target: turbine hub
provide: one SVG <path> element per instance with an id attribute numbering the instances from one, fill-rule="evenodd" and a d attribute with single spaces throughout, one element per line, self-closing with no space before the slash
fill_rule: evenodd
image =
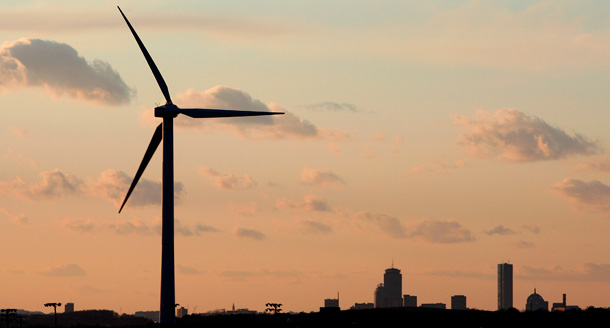
<path id="1" fill-rule="evenodd" d="M 176 117 L 180 112 L 180 108 L 175 105 L 171 103 L 167 103 L 167 104 L 160 106 L 156 107 L 155 110 L 155 117 Z"/>

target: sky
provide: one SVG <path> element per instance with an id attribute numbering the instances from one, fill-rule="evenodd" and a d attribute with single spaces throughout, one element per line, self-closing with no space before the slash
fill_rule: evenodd
<path id="1" fill-rule="evenodd" d="M 560 302 L 564 292 L 570 305 L 610 307 L 610 161 L 609 150 L 610 94 L 610 4 L 606 1 L 460 1 L 157 1 L 57 1 L 3 1 L 0 5 L 0 227 L 0 307 L 45 311 L 44 302 L 75 302 L 75 309 L 110 309 L 122 313 L 158 309 L 160 284 L 161 148 L 156 153 L 122 213 L 116 213 L 159 121 L 151 110 L 164 102 L 163 95 L 116 6 L 120 5 L 145 44 L 166 81 L 175 104 L 186 107 L 281 111 L 286 115 L 260 118 L 196 119 L 180 116 L 175 121 L 176 302 L 196 313 L 235 307 L 263 311 L 267 302 L 282 303 L 284 311 L 317 311 L 324 299 L 339 296 L 341 308 L 372 301 L 374 289 L 392 265 L 403 273 L 403 294 L 417 295 L 419 303 L 450 303 L 451 295 L 466 295 L 468 308 L 497 310 L 497 264 L 507 262 L 514 265 L 514 306 L 521 310 L 534 288 L 549 303 Z"/>

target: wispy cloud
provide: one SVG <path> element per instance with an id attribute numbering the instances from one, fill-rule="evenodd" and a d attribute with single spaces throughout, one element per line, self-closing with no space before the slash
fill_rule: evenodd
<path id="1" fill-rule="evenodd" d="M 323 111 L 333 111 L 337 112 L 339 111 L 360 112 L 364 111 L 356 106 L 356 105 L 348 103 L 340 103 L 329 101 L 323 102 L 314 104 L 306 105 L 306 108 L 310 110 Z"/>
<path id="2" fill-rule="evenodd" d="M 85 270 L 76 264 L 67 264 L 63 265 L 60 265 L 47 268 L 40 271 L 41 274 L 46 276 L 53 277 L 68 277 L 81 276 L 86 275 Z"/>
<path id="3" fill-rule="evenodd" d="M 529 116 L 519 110 L 513 109 L 500 109 L 493 113 L 478 111 L 474 120 L 460 115 L 456 115 L 454 126 L 465 129 L 460 138 L 460 144 L 476 156 L 484 158 L 500 158 L 504 160 L 516 162 L 528 162 L 560 159 L 575 155 L 592 155 L 599 151 L 598 145 L 594 142 L 579 134 L 569 135 L 561 129 L 548 124 L 540 118 Z"/>
<path id="4" fill-rule="evenodd" d="M 586 281 L 588 282 L 593 281 L 610 282 L 610 264 L 604 263 L 584 263 L 576 270 L 568 270 L 558 266 L 547 268 L 541 267 L 521 266 L 519 274 L 520 278 L 541 281 Z"/>
<path id="5" fill-rule="evenodd" d="M 99 60 L 88 61 L 79 55 L 77 51 L 68 44 L 45 40 L 24 38 L 16 41 L 4 43 L 0 49 L 0 88 L 6 90 L 28 87 L 42 87 L 53 97 L 67 96 L 71 98 L 108 105 L 117 105 L 129 103 L 131 99 L 133 92 L 124 82 L 117 71 L 113 69 L 109 63 Z"/>
<path id="6" fill-rule="evenodd" d="M 203 176 L 211 178 L 215 181 L 215 184 L 218 189 L 225 189 L 242 190 L 255 188 L 257 186 L 257 182 L 252 179 L 248 174 L 238 175 L 230 173 L 226 173 L 217 171 L 208 167 L 200 166 L 197 172 Z"/>
<path id="7" fill-rule="evenodd" d="M 333 232 L 333 230 L 331 226 L 327 224 L 318 221 L 310 220 L 303 220 L 298 223 L 301 225 L 301 231 L 305 233 L 314 234 L 329 234 Z"/>
<path id="8" fill-rule="evenodd" d="M 413 166 L 411 170 L 412 174 L 428 173 L 437 174 L 447 174 L 449 171 L 468 167 L 468 166 L 462 159 L 456 158 L 453 162 L 449 162 L 440 160 L 430 160 L 425 164 L 418 164 Z"/>
<path id="9" fill-rule="evenodd" d="M 579 211 L 585 211 L 596 212 L 608 215 L 610 215 L 610 186 L 596 180 L 588 182 L 567 178 L 554 184 L 553 188 L 559 195 L 569 199 L 574 210 Z"/>
<path id="10" fill-rule="evenodd" d="M 302 170 L 301 175 L 301 181 L 306 184 L 310 185 L 329 186 L 337 186 L 344 185 L 345 181 L 340 177 L 336 174 L 329 170 L 315 170 L 307 167 Z"/>
<path id="11" fill-rule="evenodd" d="M 84 233 L 93 231 L 96 225 L 95 224 L 91 219 L 67 219 L 62 223 L 62 227 L 70 231 L 75 232 Z"/>
<path id="12" fill-rule="evenodd" d="M 252 97 L 246 92 L 241 90 L 219 85 L 201 92 L 191 89 L 176 96 L 176 104 L 183 107 L 247 110 L 269 112 L 284 112 L 285 115 L 226 118 L 211 120 L 195 120 L 179 116 L 176 120 L 176 126 L 198 129 L 229 129 L 241 137 L 260 138 L 273 138 L 277 139 L 288 138 L 304 138 L 317 137 L 318 133 L 316 126 L 273 103 L 265 103 Z"/>
<path id="13" fill-rule="evenodd" d="M 25 226 L 29 225 L 29 220 L 25 215 L 24 213 L 16 214 L 9 211 L 5 208 L 0 208 L 0 213 L 1 213 L 5 215 L 13 221 L 13 223 L 20 225 Z"/>

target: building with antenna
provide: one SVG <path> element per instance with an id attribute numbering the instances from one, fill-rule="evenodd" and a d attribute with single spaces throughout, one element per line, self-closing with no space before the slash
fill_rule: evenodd
<path id="1" fill-rule="evenodd" d="M 378 285 L 375 291 L 375 308 L 394 307 L 403 307 L 402 282 L 402 275 L 399 269 L 394 268 L 392 264 L 392 267 L 385 270 L 384 279 L 384 283 Z"/>

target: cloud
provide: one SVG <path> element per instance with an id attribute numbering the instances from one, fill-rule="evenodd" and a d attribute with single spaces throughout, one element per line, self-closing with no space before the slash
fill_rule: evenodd
<path id="1" fill-rule="evenodd" d="M 30 136 L 32 134 L 25 128 L 10 126 L 9 126 L 9 131 L 13 134 L 17 136 L 26 137 Z"/>
<path id="2" fill-rule="evenodd" d="M 111 227 L 115 232 L 122 235 L 133 234 L 146 235 L 150 235 L 156 231 L 151 226 L 144 222 L 138 219 L 133 219 L 131 220 L 117 220 Z"/>
<path id="3" fill-rule="evenodd" d="M 201 92 L 191 89 L 175 97 L 175 103 L 182 107 L 246 110 L 270 112 L 284 112 L 284 115 L 226 118 L 200 120 L 179 116 L 175 121 L 177 127 L 188 127 L 198 129 L 206 128 L 229 129 L 241 137 L 268 138 L 305 138 L 316 137 L 318 133 L 316 126 L 273 103 L 266 104 L 259 100 L 252 98 L 247 92 L 220 85 Z"/>
<path id="4" fill-rule="evenodd" d="M 413 166 L 411 170 L 411 174 L 429 173 L 436 174 L 445 174 L 452 170 L 469 167 L 462 159 L 456 158 L 452 163 L 448 163 L 444 161 L 438 160 L 430 160 L 425 164 L 418 164 Z"/>
<path id="5" fill-rule="evenodd" d="M 124 235 L 128 234 L 149 235 L 155 234 L 160 235 L 162 231 L 162 221 L 161 217 L 157 217 L 151 223 L 144 222 L 138 219 L 126 220 L 118 220 L 110 226 L 116 233 Z M 177 235 L 181 235 L 187 237 L 194 236 L 198 236 L 203 233 L 212 232 L 217 232 L 221 231 L 213 227 L 201 224 L 189 225 L 185 225 L 178 219 L 174 219 L 174 230 Z"/>
<path id="6" fill-rule="evenodd" d="M 361 212 L 356 215 L 356 217 L 362 218 L 370 222 L 372 222 L 385 234 L 393 238 L 399 239 L 403 239 L 408 237 L 407 231 L 398 218 L 383 214 L 379 214 L 368 212 Z"/>
<path id="7" fill-rule="evenodd" d="M 530 249 L 535 247 L 535 244 L 532 242 L 524 241 L 520 241 L 514 244 L 516 248 L 525 249 Z"/>
<path id="8" fill-rule="evenodd" d="M 559 195 L 569 199 L 574 210 L 577 211 L 585 210 L 586 211 L 602 213 L 610 215 L 610 186 L 596 180 L 586 182 L 575 179 L 567 178 L 554 184 L 553 188 Z"/>
<path id="9" fill-rule="evenodd" d="M 299 223 L 301 226 L 301 231 L 305 233 L 316 234 L 328 234 L 332 233 L 332 227 L 326 224 L 317 221 L 309 220 L 303 220 Z"/>
<path id="10" fill-rule="evenodd" d="M 106 199 L 112 202 L 118 207 L 121 205 L 132 182 L 133 178 L 121 171 L 113 170 L 108 169 L 102 172 L 98 180 L 91 183 L 89 190 L 93 194 Z M 162 183 L 141 178 L 130 197 L 126 206 L 130 206 L 141 207 L 151 205 L 160 205 L 162 198 Z M 174 182 L 174 196 L 176 204 L 180 202 L 185 192 L 181 182 Z"/>
<path id="11" fill-rule="evenodd" d="M 457 243 L 474 241 L 475 239 L 471 232 L 467 229 L 463 227 L 457 222 L 452 220 L 450 221 L 443 221 L 432 219 L 424 219 L 412 226 L 408 237 L 419 237 L 429 242 L 438 243 Z"/>
<path id="12" fill-rule="evenodd" d="M 528 116 L 520 110 L 512 109 L 500 109 L 493 113 L 478 111 L 475 119 L 471 119 L 456 114 L 454 126 L 460 127 L 465 130 L 460 137 L 460 144 L 476 156 L 484 158 L 494 158 L 498 157 L 504 160 L 515 162 L 530 162 L 544 160 L 553 160 L 565 158 L 574 155 L 592 155 L 599 151 L 598 145 L 579 134 L 569 135 L 561 129 L 551 126 L 539 118 Z"/>
<path id="13" fill-rule="evenodd" d="M 515 234 L 517 233 L 511 229 L 507 228 L 506 229 L 503 225 L 499 225 L 490 230 L 484 231 L 486 235 L 499 235 L 503 236 Z"/>
<path id="14" fill-rule="evenodd" d="M 347 103 L 339 103 L 329 101 L 315 104 L 305 105 L 307 109 L 319 111 L 336 111 L 334 112 L 343 111 L 358 112 L 362 112 L 363 110 L 359 108 L 355 105 Z"/>
<path id="15" fill-rule="evenodd" d="M 286 198 L 281 198 L 276 200 L 276 204 L 274 206 L 275 209 L 283 209 L 287 208 L 294 209 L 302 209 L 306 211 L 312 211 L 329 212 L 333 211 L 332 207 L 328 203 L 327 201 L 318 197 L 314 195 L 308 195 L 304 197 L 304 203 L 297 203 L 293 201 Z"/>
<path id="16" fill-rule="evenodd" d="M 213 227 L 201 224 L 197 224 L 193 226 L 183 225 L 181 221 L 175 218 L 174 224 L 174 228 L 175 232 L 184 236 L 198 236 L 202 233 L 209 232 L 218 232 L 219 230 Z"/>
<path id="17" fill-rule="evenodd" d="M 27 87 L 42 87 L 53 97 L 67 96 L 71 98 L 108 105 L 115 105 L 126 104 L 130 102 L 133 92 L 124 82 L 117 71 L 113 69 L 109 63 L 97 59 L 89 62 L 78 54 L 76 50 L 67 44 L 46 40 L 22 38 L 16 41 L 4 43 L 0 49 L 0 89 L 9 90 Z"/>
<path id="18" fill-rule="evenodd" d="M 11 195 L 21 199 L 32 200 L 54 200 L 66 196 L 76 196 L 82 194 L 84 185 L 81 180 L 69 174 L 65 173 L 58 169 L 40 173 L 41 181 L 37 183 L 31 184 L 24 181 L 19 178 L 10 182 L 6 182 L 0 181 L 0 193 Z"/>
<path id="19" fill-rule="evenodd" d="M 537 226 L 536 226 L 525 225 L 521 227 L 523 228 L 534 234 L 539 234 L 540 232 L 540 228 Z"/>
<path id="20" fill-rule="evenodd" d="M 17 153 L 13 148 L 9 147 L 8 146 L 6 152 L 3 156 L 4 161 L 10 161 L 18 164 L 19 165 L 27 164 L 28 166 L 37 167 L 40 165 L 30 156 L 26 154 L 22 153 Z"/>
<path id="21" fill-rule="evenodd" d="M 266 240 L 267 239 L 266 235 L 259 231 L 252 229 L 237 227 L 235 227 L 233 231 L 234 235 L 241 238 L 245 238 L 252 239 L 260 241 Z"/>
<path id="22" fill-rule="evenodd" d="M 0 208 L 0 213 L 2 213 L 11 219 L 14 223 L 19 225 L 26 226 L 29 224 L 29 220 L 25 215 L 24 213 L 16 214 L 10 212 L 6 209 L 4 208 Z"/>
<path id="23" fill-rule="evenodd" d="M 62 225 L 65 229 L 69 230 L 69 231 L 82 233 L 86 232 L 90 232 L 94 230 L 95 226 L 91 219 L 83 220 L 85 219 L 74 219 L 70 220 L 65 220 Z"/>
<path id="24" fill-rule="evenodd" d="M 338 186 L 346 184 L 343 179 L 334 173 L 329 170 L 316 171 L 316 170 L 309 168 L 304 168 L 301 173 L 301 181 L 306 184 L 310 185 L 331 186 Z"/>
<path id="25" fill-rule="evenodd" d="M 207 167 L 200 166 L 198 170 L 199 174 L 209 177 L 215 180 L 216 187 L 219 189 L 243 190 L 247 189 L 251 189 L 257 186 L 257 182 L 252 179 L 247 173 L 241 176 L 229 173 L 223 173 Z"/>
<path id="26" fill-rule="evenodd" d="M 260 209 L 259 205 L 256 202 L 252 201 L 253 202 L 238 204 L 232 203 L 231 202 L 229 211 L 232 215 L 239 216 L 254 216 Z"/>
<path id="27" fill-rule="evenodd" d="M 522 266 L 520 269 L 520 277 L 526 279 L 540 281 L 584 281 L 588 282 L 593 281 L 606 282 L 610 282 L 610 264 L 604 263 L 584 263 L 576 270 L 566 270 L 559 266 L 557 266 L 550 268 L 539 268 L 527 266 Z"/>
<path id="28" fill-rule="evenodd" d="M 179 274 L 190 275 L 198 275 L 202 274 L 202 272 L 195 268 L 181 265 L 177 264 L 176 267 Z"/>
<path id="29" fill-rule="evenodd" d="M 82 276 L 86 274 L 85 270 L 76 264 L 66 264 L 47 268 L 39 272 L 43 275 L 51 277 L 65 277 Z"/>

